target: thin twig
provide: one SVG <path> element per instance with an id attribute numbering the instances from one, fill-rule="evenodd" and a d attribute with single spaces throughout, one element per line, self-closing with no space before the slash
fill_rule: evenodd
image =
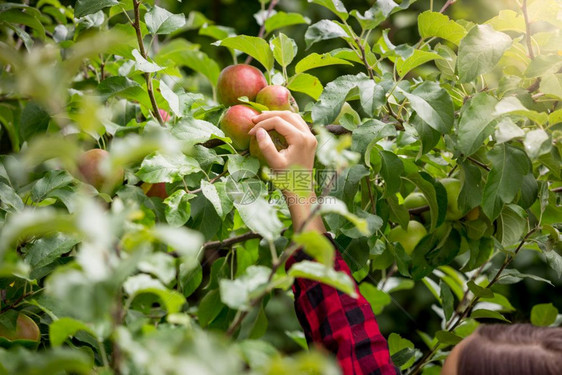
<path id="1" fill-rule="evenodd" d="M 133 5 L 135 21 L 132 25 L 135 29 L 140 53 L 144 59 L 149 59 L 145 49 L 142 34 L 140 20 L 140 0 L 133 0 Z M 161 126 L 165 126 L 165 122 L 163 120 L 158 107 L 155 96 L 152 82 L 152 78 L 150 73 L 144 73 L 145 79 L 147 85 L 147 89 L 148 95 L 152 104 L 153 114 Z"/>
<path id="2" fill-rule="evenodd" d="M 440 10 L 439 13 L 444 13 L 448 8 L 450 6 L 456 2 L 456 0 L 447 0 L 447 1 Z"/>
<path id="3" fill-rule="evenodd" d="M 214 184 L 216 182 L 228 172 L 228 171 L 226 168 L 225 170 L 215 177 L 208 181 L 210 184 Z M 194 190 L 187 190 L 186 189 L 187 193 L 193 194 L 196 194 L 202 191 L 202 189 L 201 187 Z"/>
<path id="4" fill-rule="evenodd" d="M 467 159 L 468 160 L 474 164 L 484 169 L 489 172 L 492 169 L 485 164 L 477 160 L 472 157 L 468 156 Z"/>
<path id="5" fill-rule="evenodd" d="M 272 0 L 269 5 L 267 12 L 259 31 L 258 36 L 259 38 L 263 38 L 263 37 L 265 33 L 265 24 L 267 20 L 270 16 L 272 12 L 274 7 L 276 6 L 279 1 L 280 0 Z M 245 64 L 249 64 L 252 60 L 253 59 L 249 54 L 245 61 Z"/>
<path id="6" fill-rule="evenodd" d="M 531 34 L 530 25 L 527 9 L 527 0 L 523 0 L 523 2 L 521 8 L 524 18 L 526 30 L 525 35 L 526 42 L 528 50 L 529 56 L 532 59 L 536 58 L 535 57 L 534 52 L 532 46 Z"/>

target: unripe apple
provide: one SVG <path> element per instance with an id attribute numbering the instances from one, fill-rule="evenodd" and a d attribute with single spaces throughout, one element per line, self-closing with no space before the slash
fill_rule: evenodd
<path id="1" fill-rule="evenodd" d="M 100 167 L 103 161 L 110 157 L 107 151 L 100 149 L 92 149 L 83 153 L 80 157 L 78 163 L 78 169 L 84 181 L 94 186 L 98 191 L 105 187 L 106 183 L 109 181 L 107 176 L 101 171 Z M 111 178 L 111 182 L 117 185 L 122 183 L 124 176 L 124 172 L 121 168 L 115 171 L 114 170 Z"/>
<path id="2" fill-rule="evenodd" d="M 165 199 L 169 196 L 166 190 L 166 183 L 160 182 L 162 183 L 157 183 L 151 184 L 151 185 L 146 192 L 147 197 L 158 197 L 164 200 Z"/>
<path id="3" fill-rule="evenodd" d="M 260 104 L 265 105 L 270 110 L 288 110 L 294 112 L 298 112 L 299 109 L 297 104 L 290 92 L 286 87 L 278 85 L 269 85 L 260 90 L 256 97 L 256 102 Z"/>
<path id="4" fill-rule="evenodd" d="M 267 162 L 260 148 L 256 137 L 253 136 L 250 141 L 249 150 L 250 154 L 255 157 L 259 160 L 261 165 L 267 165 Z M 272 140 L 277 150 L 279 151 L 288 147 L 288 144 L 285 138 L 275 130 L 268 131 L 268 133 Z"/>
<path id="5" fill-rule="evenodd" d="M 423 193 L 419 192 L 411 192 L 405 199 L 403 203 L 403 204 L 407 209 L 411 209 L 416 208 L 427 206 L 428 204 L 427 200 Z"/>
<path id="6" fill-rule="evenodd" d="M 412 220 L 408 224 L 407 230 L 404 230 L 401 226 L 397 226 L 391 229 L 388 238 L 391 242 L 397 242 L 401 244 L 407 254 L 411 254 L 414 250 L 416 246 L 425 235 L 427 235 L 427 231 L 423 225 L 419 222 Z"/>
<path id="7" fill-rule="evenodd" d="M 465 220 L 468 221 L 473 221 L 478 219 L 480 214 L 480 207 L 478 206 L 470 210 L 465 216 Z"/>
<path id="8" fill-rule="evenodd" d="M 159 112 L 161 117 L 164 122 L 168 122 L 170 119 L 170 115 L 167 111 L 163 109 L 159 109 Z"/>
<path id="9" fill-rule="evenodd" d="M 462 185 L 460 180 L 453 178 L 445 178 L 440 180 L 441 183 L 445 188 L 447 192 L 447 201 L 448 199 L 446 218 L 448 220 L 454 221 L 459 219 L 463 216 L 463 212 L 459 210 L 458 204 L 458 200 Z"/>
<path id="10" fill-rule="evenodd" d="M 231 138 L 234 148 L 238 150 L 244 150 L 248 148 L 251 136 L 247 133 L 256 125 L 252 121 L 253 117 L 259 114 L 257 110 L 245 105 L 234 105 L 225 112 L 220 121 L 220 127 L 227 136 Z"/>
<path id="11" fill-rule="evenodd" d="M 238 97 L 247 96 L 250 101 L 254 101 L 259 91 L 268 84 L 262 72 L 253 66 L 245 64 L 238 64 L 229 66 L 222 70 L 218 78 L 217 87 L 217 98 L 222 105 L 229 106 L 239 104 Z"/>
<path id="12" fill-rule="evenodd" d="M 36 323 L 29 317 L 23 313 L 19 313 L 16 321 L 16 325 L 15 330 L 11 330 L 4 326 L 0 324 L 0 336 L 11 341 L 20 340 L 40 341 L 40 332 L 38 327 Z"/>

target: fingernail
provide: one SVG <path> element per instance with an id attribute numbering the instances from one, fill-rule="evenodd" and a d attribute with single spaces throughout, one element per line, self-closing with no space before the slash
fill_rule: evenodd
<path id="1" fill-rule="evenodd" d="M 266 136 L 266 132 L 263 128 L 259 128 L 256 132 L 256 137 L 258 141 L 264 140 Z"/>

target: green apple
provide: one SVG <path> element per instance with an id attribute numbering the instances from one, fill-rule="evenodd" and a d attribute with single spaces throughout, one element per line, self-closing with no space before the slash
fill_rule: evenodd
<path id="1" fill-rule="evenodd" d="M 397 242 L 401 244 L 407 254 L 411 254 L 414 250 L 416 246 L 427 233 L 426 228 L 419 222 L 412 220 L 408 224 L 407 230 L 404 230 L 401 226 L 397 226 L 391 229 L 388 238 L 391 242 Z"/>
<path id="2" fill-rule="evenodd" d="M 446 219 L 453 221 L 457 220 L 463 217 L 463 212 L 459 210 L 458 204 L 458 200 L 462 185 L 460 180 L 453 178 L 445 178 L 440 180 L 441 184 L 443 185 L 446 190 L 447 194 L 447 208 Z"/>

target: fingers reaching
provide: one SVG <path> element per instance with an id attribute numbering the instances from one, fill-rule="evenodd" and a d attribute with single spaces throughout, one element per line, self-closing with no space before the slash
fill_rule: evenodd
<path id="1" fill-rule="evenodd" d="M 269 166 L 275 169 L 279 166 L 283 166 L 284 156 L 279 153 L 267 131 L 262 128 L 258 128 L 255 133 L 258 145 L 263 155 Z"/>

